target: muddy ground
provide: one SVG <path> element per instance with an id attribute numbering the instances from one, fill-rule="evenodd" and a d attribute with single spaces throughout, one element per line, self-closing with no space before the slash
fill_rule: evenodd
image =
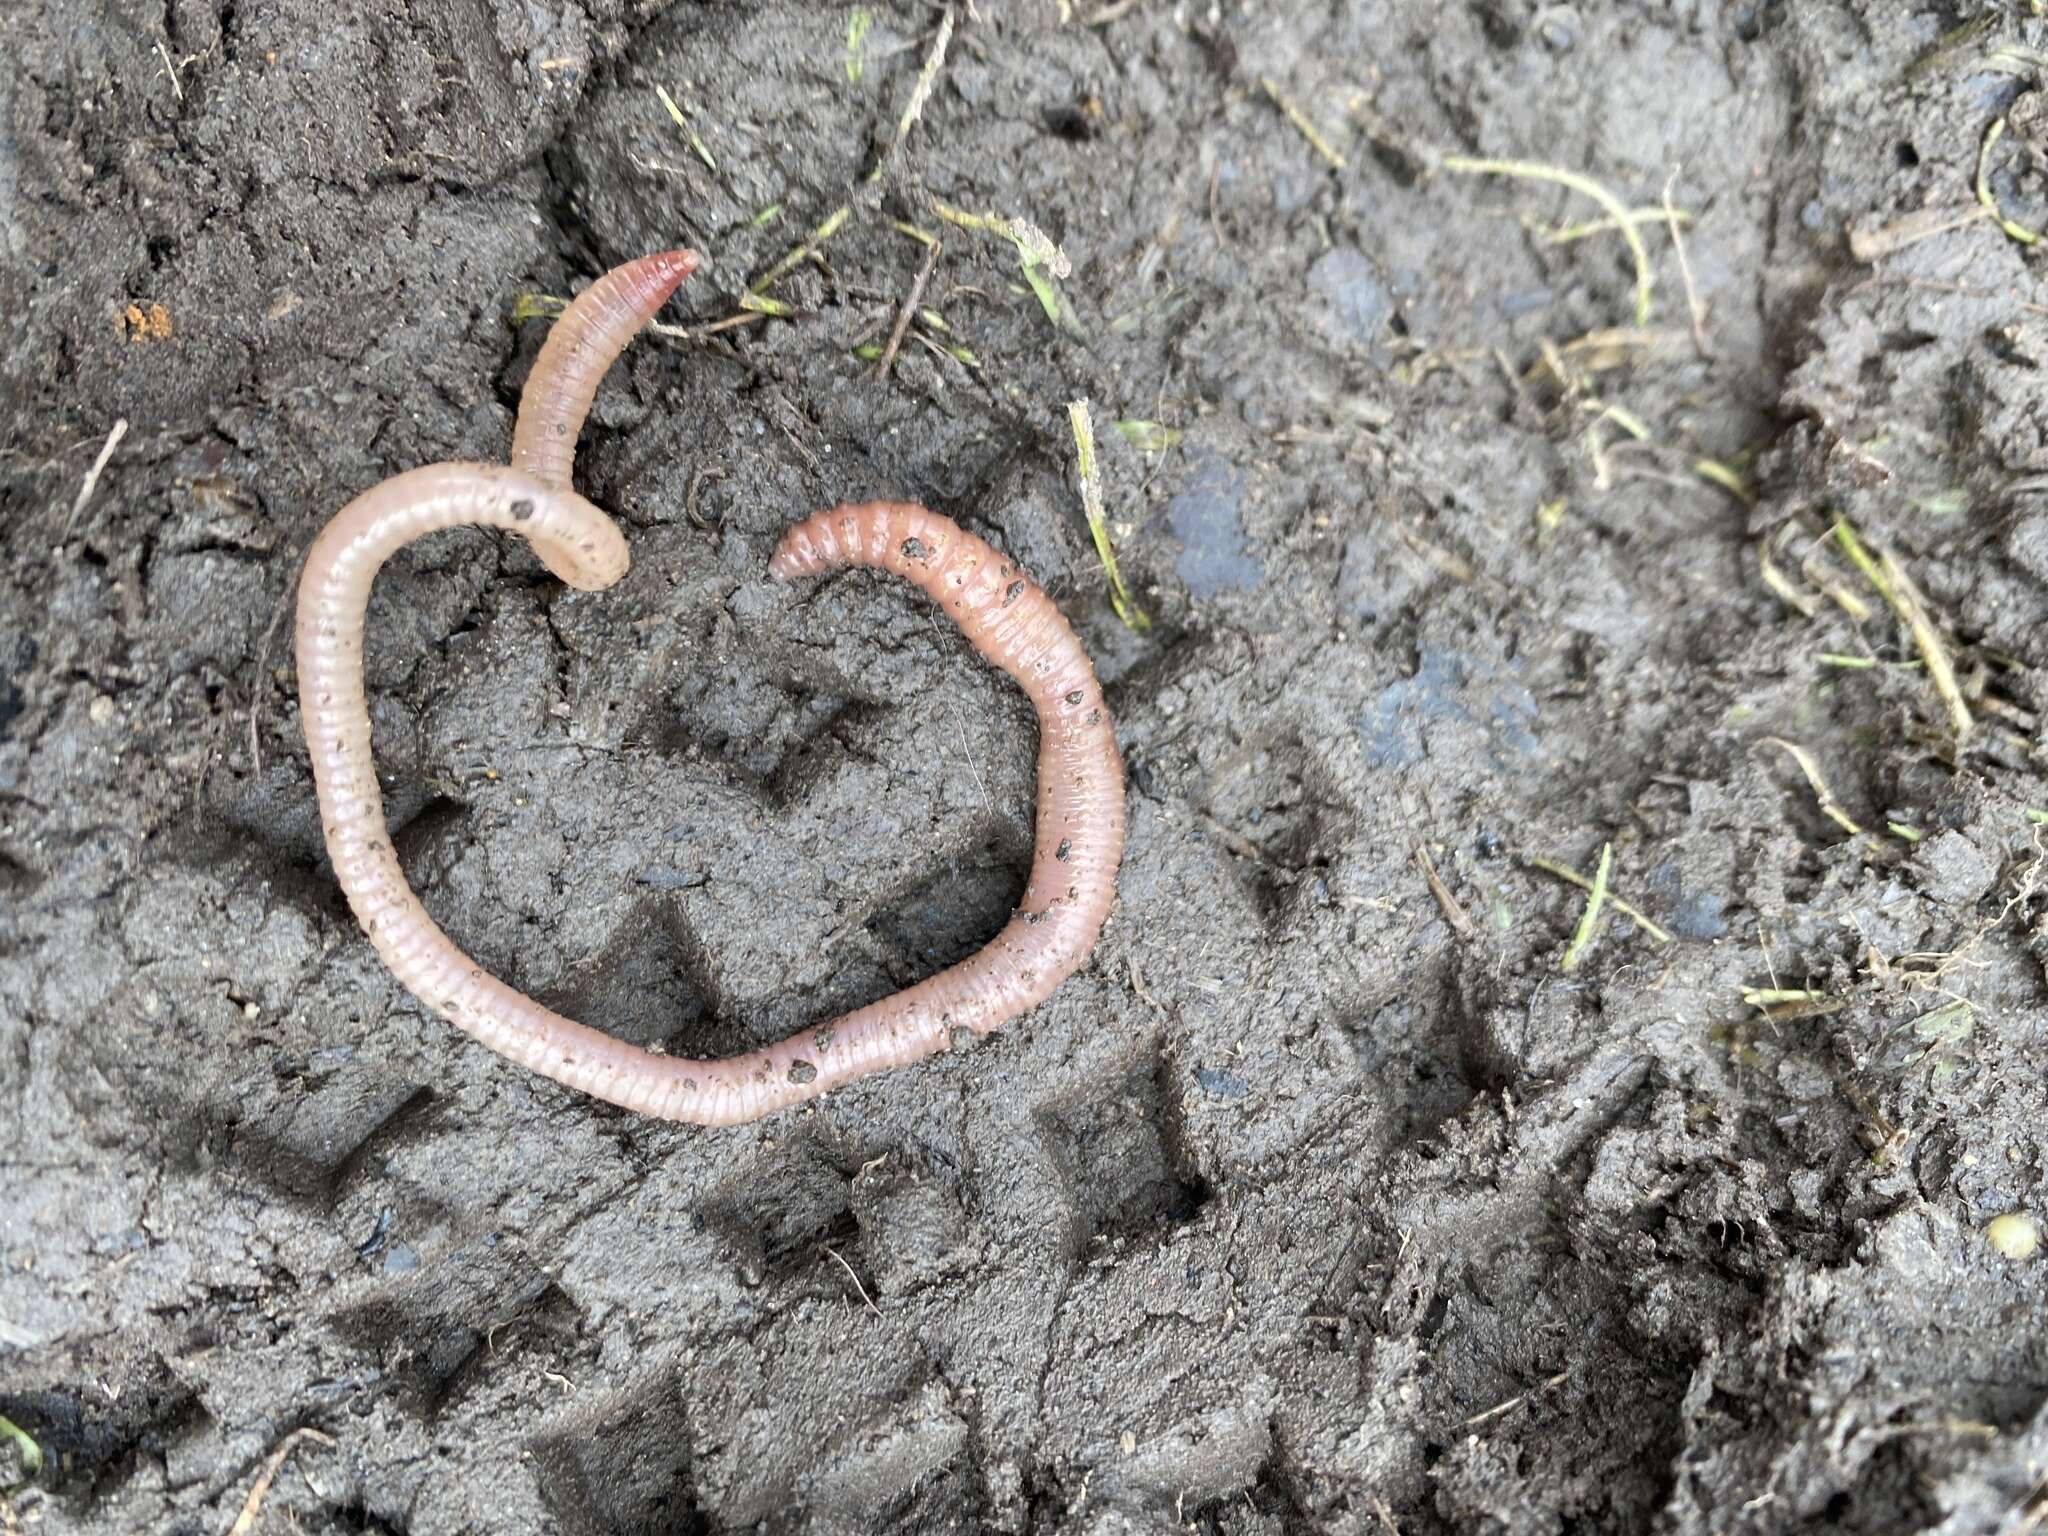
<path id="1" fill-rule="evenodd" d="M 618 0 L 26 0 L 0 17 L 0 1337 L 0 1412 L 38 1444 L 0 1449 L 0 1529 L 57 1532 L 1450 1532 L 2023 1531 L 2048 1512 L 2048 1266 L 1998 1252 L 1986 1225 L 2040 1207 L 2048 1054 L 2039 711 L 2048 706 L 2048 311 L 2028 228 L 2048 225 L 2037 6 L 1832 0 L 1538 7 L 1520 0 L 1243 6 L 977 0 L 958 23 L 919 120 L 896 142 L 941 12 Z M 504 456 L 515 397 L 546 326 L 514 311 L 636 253 L 689 242 L 709 258 L 663 319 L 702 328 L 840 205 L 845 224 L 771 291 L 790 315 L 636 344 L 602 389 L 578 474 L 628 529 L 635 570 L 609 594 L 569 594 L 513 540 L 465 532 L 411 549 L 380 579 L 368 659 L 381 760 L 406 866 L 437 917 L 496 973 L 593 1025 L 683 1054 L 738 1050 L 925 976 L 1001 926 L 1030 860 L 1031 714 L 909 590 L 861 573 L 791 593 L 765 578 L 777 530 L 842 497 L 921 498 L 1023 558 L 1099 658 L 1132 776 L 1121 902 L 1090 966 L 986 1043 L 737 1132 L 648 1124 L 520 1074 L 425 1015 L 376 964 L 325 868 L 282 621 L 299 550 L 349 496 L 422 462 Z M 1147 631 L 1118 622 L 1084 524 L 1065 402 L 1093 401 L 1112 528 Z M 1635 210 L 1654 287 L 1641 325 L 1632 258 L 1594 201 L 1557 184 L 1458 170 L 1445 154 L 1538 161 L 1593 177 Z M 945 223 L 932 201 L 1039 224 L 1071 261 L 1054 324 L 1002 238 Z M 925 255 L 898 221 L 943 236 L 926 306 L 885 384 L 869 364 Z M 1592 874 L 1608 846 L 1615 895 L 1564 969 L 1587 898 L 1532 859 Z M 1843 519 L 1917 631 L 1830 533 Z"/>

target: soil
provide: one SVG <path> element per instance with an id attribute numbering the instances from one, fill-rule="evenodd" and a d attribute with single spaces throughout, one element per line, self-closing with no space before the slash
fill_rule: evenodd
<path id="1" fill-rule="evenodd" d="M 0 29 L 0 1412 L 38 1446 L 0 1445 L 0 1529 L 53 1533 L 1390 1532 L 2019 1532 L 2048 1513 L 2048 1268 L 1987 1238 L 2045 1204 L 2043 616 L 2048 613 L 2048 308 L 2028 230 L 2048 226 L 2040 85 L 2048 27 L 2026 4 L 1818 0 L 1540 7 L 1522 0 L 1251 5 L 972 0 L 901 142 L 939 10 L 581 0 L 24 0 Z M 779 528 L 841 498 L 922 499 L 1022 558 L 1098 657 L 1131 775 L 1121 903 L 1089 966 L 989 1041 L 736 1132 L 647 1123 L 525 1076 L 428 1017 L 378 966 L 325 867 L 283 623 L 300 549 L 351 495 L 423 462 L 504 457 L 516 395 L 546 326 L 518 305 L 679 242 L 708 258 L 663 319 L 701 329 L 841 205 L 846 222 L 771 290 L 791 314 L 637 342 L 600 392 L 579 484 L 628 528 L 634 572 L 608 594 L 568 593 L 516 541 L 472 531 L 415 546 L 379 579 L 367 665 L 398 846 L 430 909 L 491 970 L 587 1023 L 683 1054 L 730 1052 L 884 994 L 974 949 L 1004 922 L 1030 860 L 1031 714 L 909 590 L 864 572 L 789 592 L 764 570 Z M 1118 621 L 1084 521 L 1066 402 L 1092 401 L 1112 536 L 1147 630 Z M 1641 325 L 1631 255 L 1594 201 L 1556 183 L 1459 169 L 1449 153 L 1584 173 L 1635 209 L 1655 289 Z M 1037 224 L 1072 263 L 1049 315 L 1004 237 L 946 221 L 933 202 Z M 900 222 L 942 238 L 925 305 L 886 382 L 871 365 L 926 254 Z M 1918 616 L 1910 630 L 1852 558 L 1837 519 Z M 1596 871 L 1646 924 L 1533 861 Z"/>

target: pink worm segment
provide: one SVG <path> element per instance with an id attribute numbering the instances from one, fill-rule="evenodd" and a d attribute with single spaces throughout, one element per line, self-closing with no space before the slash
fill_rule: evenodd
<path id="1" fill-rule="evenodd" d="M 615 269 L 571 303 L 544 347 L 520 403 L 512 467 L 445 463 L 400 474 L 351 501 L 312 543 L 301 582 L 296 631 L 301 708 L 331 861 L 353 910 L 390 971 L 425 1005 L 503 1056 L 561 1084 L 642 1114 L 708 1125 L 739 1124 L 816 1097 L 853 1079 L 912 1062 L 947 1045 L 956 1029 L 987 1032 L 1047 997 L 1092 949 L 1111 905 L 1125 828 L 1122 766 L 1098 682 L 1076 636 L 1047 595 L 986 543 L 924 508 L 891 502 L 839 507 L 788 529 L 769 563 L 778 580 L 854 563 L 896 571 L 944 605 L 982 656 L 1014 676 L 1032 701 L 1040 726 L 1036 853 L 1023 905 L 1000 934 L 975 956 L 902 992 L 751 1053 L 720 1061 L 690 1061 L 646 1051 L 564 1018 L 491 976 L 453 944 L 420 905 L 393 853 L 372 755 L 361 659 L 365 614 L 375 572 L 402 545 L 439 529 L 479 524 L 520 533 L 555 575 L 580 590 L 600 591 L 621 579 L 629 562 L 624 537 L 607 516 L 569 488 L 576 432 L 608 363 L 696 264 L 690 252 L 669 252 Z"/>
<path id="2" fill-rule="evenodd" d="M 648 256 L 610 270 L 579 294 L 551 329 L 529 375 L 517 414 L 510 462 L 512 466 L 565 489 L 570 489 L 576 441 L 602 378 L 624 347 L 698 265 L 696 252 L 676 250 Z"/>

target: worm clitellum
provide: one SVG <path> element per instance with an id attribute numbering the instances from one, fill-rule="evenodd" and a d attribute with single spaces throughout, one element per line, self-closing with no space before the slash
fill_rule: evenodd
<path id="1" fill-rule="evenodd" d="M 769 563 L 782 580 L 849 563 L 875 566 L 905 576 L 945 607 L 980 653 L 1020 682 L 1036 710 L 1040 732 L 1035 858 L 1022 905 L 1002 932 L 976 955 L 906 990 L 760 1050 L 720 1061 L 692 1061 L 649 1052 L 562 1017 L 491 976 L 455 946 L 418 903 L 392 850 L 372 753 L 362 669 L 363 628 L 371 584 L 379 567 L 402 545 L 439 529 L 476 524 L 525 536 L 553 574 L 580 590 L 601 591 L 625 575 L 629 555 L 618 527 L 570 486 L 576 435 L 605 368 L 697 263 L 690 252 L 670 252 L 629 263 L 600 278 L 566 309 L 543 348 L 521 398 L 511 465 L 439 464 L 398 475 L 351 501 L 312 543 L 300 583 L 296 636 L 302 714 L 330 857 L 353 911 L 391 972 L 425 1005 L 503 1056 L 574 1089 L 647 1115 L 708 1125 L 737 1124 L 813 1098 L 855 1078 L 912 1062 L 945 1046 L 956 1028 L 985 1033 L 1045 998 L 1089 953 L 1111 906 L 1124 832 L 1123 771 L 1100 688 L 1079 640 L 1049 598 L 1011 562 L 945 517 L 902 503 L 841 506 L 790 528 Z"/>

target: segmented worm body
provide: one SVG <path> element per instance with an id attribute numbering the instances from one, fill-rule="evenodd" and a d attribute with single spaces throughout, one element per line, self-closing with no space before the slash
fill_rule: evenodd
<path id="1" fill-rule="evenodd" d="M 607 588 L 625 574 L 629 555 L 618 527 L 570 486 L 576 435 L 608 364 L 697 263 L 691 252 L 669 252 L 624 265 L 592 284 L 557 321 L 525 387 L 515 429 L 512 465 L 440 464 L 398 475 L 353 500 L 313 541 L 301 580 L 296 635 L 302 713 L 331 861 L 354 912 L 390 971 L 425 1005 L 506 1058 L 572 1088 L 649 1116 L 713 1125 L 740 1123 L 810 1099 L 856 1078 L 912 1062 L 946 1046 L 956 1029 L 985 1033 L 1046 998 L 1091 950 L 1112 903 L 1124 832 L 1123 774 L 1102 692 L 1078 639 L 1050 599 L 1010 561 L 948 519 L 916 506 L 886 502 L 835 508 L 790 528 L 770 560 L 770 573 L 783 580 L 855 563 L 903 575 L 942 605 L 981 654 L 1020 682 L 1036 711 L 1040 730 L 1035 860 L 1022 904 L 1004 930 L 978 954 L 904 991 L 765 1048 L 725 1060 L 693 1061 L 645 1051 L 562 1017 L 490 975 L 450 940 L 419 904 L 393 852 L 372 756 L 362 665 L 364 616 L 376 570 L 405 543 L 441 529 L 474 524 L 510 530 L 526 538 L 552 573 L 582 591 Z"/>

